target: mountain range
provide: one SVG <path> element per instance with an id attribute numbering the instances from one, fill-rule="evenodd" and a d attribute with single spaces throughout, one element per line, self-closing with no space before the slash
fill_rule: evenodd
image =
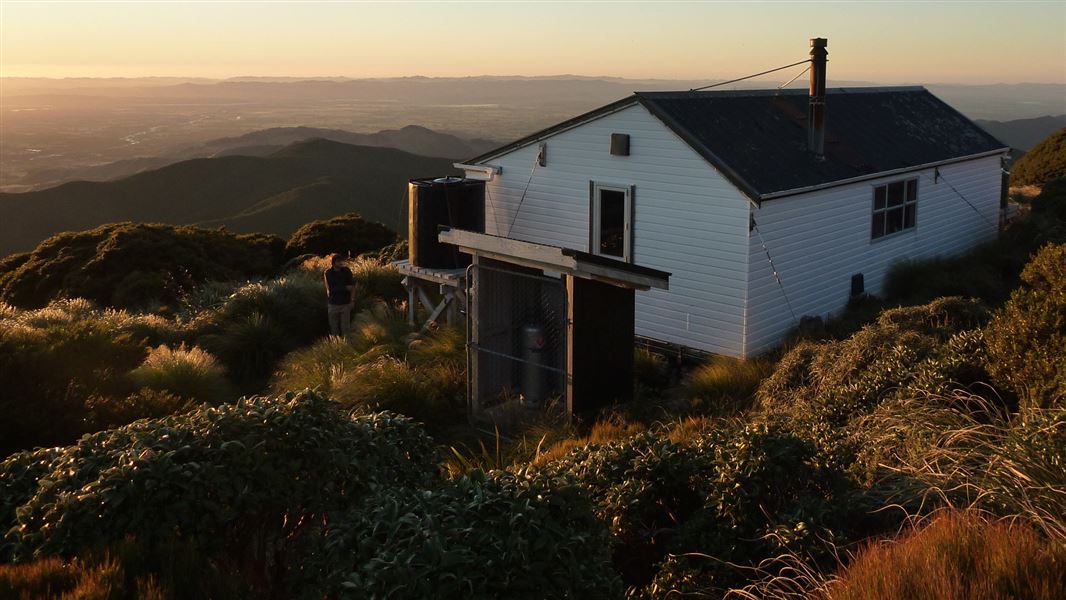
<path id="1" fill-rule="evenodd" d="M 72 181 L 107 181 L 163 167 L 183 160 L 235 155 L 264 157 L 274 153 L 291 144 L 310 139 L 324 139 L 352 145 L 393 148 L 412 154 L 460 160 L 478 155 L 499 145 L 496 141 L 480 139 L 466 139 L 415 125 L 409 125 L 399 129 L 383 130 L 373 133 L 358 133 L 345 130 L 298 126 L 294 127 L 273 127 L 237 136 L 225 137 L 175 149 L 157 156 L 140 157 L 87 166 L 42 168 L 29 171 L 16 183 L 20 186 L 34 191 Z"/>
<path id="2" fill-rule="evenodd" d="M 1066 113 L 1060 115 L 1002 121 L 977 119 L 975 122 L 998 139 L 1017 150 L 1028 151 L 1053 133 L 1066 126 Z"/>
<path id="3" fill-rule="evenodd" d="M 88 229 L 108 222 L 131 221 L 223 227 L 234 232 L 263 232 L 287 236 L 303 223 L 349 212 L 358 212 L 364 217 L 402 232 L 405 222 L 407 181 L 412 178 L 456 174 L 450 158 L 429 157 L 391 148 L 355 145 L 324 139 L 311 139 L 270 150 L 271 144 L 260 145 L 264 156 L 228 155 L 186 160 L 112 181 L 97 182 L 77 181 L 38 191 L 19 193 L 0 193 L 0 214 L 4 215 L 0 245 L 0 255 L 31 250 L 41 241 L 58 232 Z M 251 139 L 280 140 L 286 136 L 274 133 Z"/>

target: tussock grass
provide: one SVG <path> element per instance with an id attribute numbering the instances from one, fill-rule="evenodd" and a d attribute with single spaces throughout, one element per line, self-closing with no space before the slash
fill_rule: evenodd
<path id="1" fill-rule="evenodd" d="M 44 557 L 30 562 L 0 565 L 0 598 L 18 600 L 192 600 L 206 597 L 227 600 L 248 597 L 242 573 L 227 573 L 225 577 L 209 564 L 189 546 L 175 543 L 149 549 L 128 538 L 108 551 L 68 560 L 57 557 Z"/>
<path id="2" fill-rule="evenodd" d="M 628 438 L 639 434 L 649 429 L 645 424 L 626 420 L 622 415 L 610 415 L 594 423 L 587 435 L 563 438 L 553 443 L 543 451 L 537 452 L 531 462 L 536 465 L 543 465 L 563 457 L 576 448 L 592 445 L 604 444 Z"/>
<path id="3" fill-rule="evenodd" d="M 985 510 L 1003 517 L 1024 522 L 1050 539 L 1066 544 L 1066 450 L 1066 409 L 1033 409 L 1011 414 L 986 399 L 960 392 L 950 397 L 905 399 L 883 407 L 857 424 L 859 442 L 866 450 L 859 458 L 875 476 L 872 491 L 882 495 L 885 505 L 900 505 L 914 514 L 930 506 L 948 506 Z"/>
<path id="4" fill-rule="evenodd" d="M 681 382 L 680 392 L 695 411 L 718 415 L 734 415 L 745 411 L 753 406 L 756 391 L 763 380 L 772 372 L 773 365 L 769 360 L 759 358 L 744 360 L 715 355 L 705 363 L 687 374 Z"/>
<path id="5" fill-rule="evenodd" d="M 343 261 L 343 265 L 351 270 L 357 287 L 357 309 L 370 308 L 375 302 L 382 301 L 391 304 L 406 298 L 406 294 L 400 282 L 402 278 L 399 273 L 389 262 L 388 257 L 382 258 L 367 255 Z M 320 257 L 309 257 L 300 264 L 301 270 L 321 279 L 322 273 L 331 266 L 331 259 L 328 255 Z"/>
<path id="6" fill-rule="evenodd" d="M 143 363 L 128 374 L 136 387 L 167 392 L 185 400 L 217 404 L 231 399 L 232 391 L 224 370 L 212 355 L 197 347 L 188 348 L 183 345 L 173 348 L 162 345 L 151 350 Z"/>
<path id="7" fill-rule="evenodd" d="M 461 329 L 443 328 L 424 336 L 416 334 L 399 311 L 379 302 L 374 308 L 359 313 L 353 320 L 353 333 L 346 339 L 327 337 L 303 349 L 295 351 L 282 360 L 271 382 L 271 387 L 276 393 L 307 388 L 315 389 L 347 406 L 360 411 L 392 410 L 422 421 L 432 428 L 446 427 L 465 420 L 465 338 Z"/>
<path id="8" fill-rule="evenodd" d="M 825 597 L 831 600 L 893 600 L 905 598 L 920 600 L 1006 600 L 1020 598 L 1035 600 L 1053 600 L 1066 596 L 1066 546 L 1043 539 L 1024 525 L 999 521 L 990 522 L 974 513 L 947 512 L 893 542 L 870 545 L 856 556 L 853 562 L 826 591 Z"/>
<path id="9" fill-rule="evenodd" d="M 634 375 L 638 388 L 643 388 L 648 392 L 660 392 L 670 384 L 670 367 L 666 359 L 661 355 L 646 348 L 636 348 L 634 356 Z"/>
<path id="10" fill-rule="evenodd" d="M 12 565 L 0 565 L 0 597 L 22 600 L 104 600 L 121 597 L 124 591 L 121 569 L 114 561 L 107 561 L 93 566 L 80 563 L 65 563 L 57 558 L 48 558 L 26 564 Z"/>

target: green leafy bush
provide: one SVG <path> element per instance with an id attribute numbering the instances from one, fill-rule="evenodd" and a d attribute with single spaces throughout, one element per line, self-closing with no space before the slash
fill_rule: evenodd
<path id="1" fill-rule="evenodd" d="M 0 464 L 0 486 L 8 490 L 9 503 L 16 506 L 13 520 L 1 524 L 11 551 L 18 557 L 64 555 L 95 550 L 131 535 L 148 548 L 171 539 L 191 543 L 205 556 L 254 570 L 265 580 L 299 562 L 293 555 L 303 535 L 333 511 L 342 509 L 372 490 L 387 486 L 421 486 L 437 473 L 431 441 L 406 419 L 384 413 L 350 418 L 334 403 L 310 392 L 273 398 L 257 397 L 155 420 L 142 420 L 123 427 L 83 437 L 76 445 L 56 450 L 50 459 L 46 451 L 15 455 Z M 29 480 L 39 472 L 35 485 Z"/>
<path id="2" fill-rule="evenodd" d="M 96 431 L 121 426 L 143 418 L 160 418 L 174 414 L 193 406 L 194 402 L 165 390 L 158 390 L 145 387 L 124 396 L 111 397 L 92 395 L 85 402 L 86 416 L 84 417 L 85 431 Z"/>
<path id="3" fill-rule="evenodd" d="M 714 563 L 697 568 L 701 583 L 722 590 L 747 578 L 743 570 L 790 548 L 826 556 L 825 541 L 835 540 L 863 522 L 850 482 L 842 473 L 824 465 L 815 446 L 777 426 L 745 425 L 723 421 L 710 430 L 688 436 L 683 443 L 672 442 L 663 431 L 654 431 L 612 443 L 585 446 L 544 467 L 546 474 L 572 478 L 591 495 L 597 515 L 608 524 L 615 539 L 614 564 L 635 594 L 650 594 L 691 570 L 686 559 L 672 559 L 668 556 L 696 553 L 714 556 Z"/>
<path id="4" fill-rule="evenodd" d="M 561 598 L 621 598 L 621 585 L 610 563 L 606 528 L 595 519 L 581 490 L 562 480 L 550 480 L 498 472 L 487 475 L 477 471 L 423 490 L 382 489 L 329 527 L 319 556 L 324 574 L 316 583 L 327 582 L 325 595 L 347 598 L 509 598 L 522 599 Z M 322 597 L 316 590 L 306 596 Z"/>
<path id="5" fill-rule="evenodd" d="M 358 213 L 349 213 L 326 220 L 315 221 L 305 224 L 293 233 L 286 245 L 286 254 L 291 257 L 309 254 L 321 256 L 337 253 L 348 257 L 356 257 L 365 253 L 377 251 L 397 241 L 397 234 L 381 223 L 366 221 Z"/>
<path id="6" fill-rule="evenodd" d="M 1022 273 L 1023 286 L 1013 293 L 1010 300 L 994 317 L 987 327 L 986 337 L 990 362 L 989 369 L 996 382 L 1014 391 L 1026 405 L 1038 407 L 1066 406 L 1066 244 L 1048 245 L 1036 255 Z"/>
<path id="7" fill-rule="evenodd" d="M 88 231 L 60 233 L 42 242 L 27 258 L 18 260 L 16 266 L 0 273 L 0 299 L 23 308 L 43 307 L 56 298 L 87 298 L 102 305 L 132 308 L 174 303 L 195 286 L 210 280 L 237 280 L 272 274 L 281 264 L 284 243 L 277 237 L 258 234 L 235 235 L 215 230 L 152 224 L 117 223 L 101 226 Z"/>

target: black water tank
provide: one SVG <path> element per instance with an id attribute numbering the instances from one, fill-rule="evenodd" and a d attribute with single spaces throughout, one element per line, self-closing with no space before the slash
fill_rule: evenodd
<path id="1" fill-rule="evenodd" d="M 470 263 L 470 257 L 451 245 L 441 244 L 438 240 L 438 227 L 444 226 L 484 233 L 485 211 L 485 181 L 458 177 L 443 177 L 432 179 L 418 179 L 409 181 L 409 258 L 412 265 L 421 267 L 449 269 L 467 267 Z"/>

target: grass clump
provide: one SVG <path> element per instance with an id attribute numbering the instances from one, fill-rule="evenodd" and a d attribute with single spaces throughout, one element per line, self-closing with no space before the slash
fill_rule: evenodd
<path id="1" fill-rule="evenodd" d="M 57 445 L 71 442 L 87 430 L 88 409 L 86 404 L 90 398 L 122 398 L 133 391 L 125 374 L 139 365 L 147 354 L 146 335 L 139 333 L 144 320 L 121 311 L 100 311 L 86 301 L 56 301 L 43 309 L 25 311 L 7 308 L 0 319 L 0 381 L 4 381 L 4 392 L 0 397 L 0 457 L 20 449 L 43 445 Z"/>
<path id="2" fill-rule="evenodd" d="M 756 358 L 744 360 L 721 356 L 714 356 L 688 373 L 681 382 L 680 392 L 696 412 L 718 415 L 734 415 L 744 412 L 753 405 L 756 391 L 760 384 L 771 372 L 773 365 L 769 360 Z"/>
<path id="3" fill-rule="evenodd" d="M 895 600 L 905 598 L 917 600 L 1008 600 L 1018 598 L 1050 600 L 1066 596 L 1066 547 L 1043 539 L 1024 525 L 990 521 L 971 512 L 945 512 L 928 523 L 892 542 L 872 545 L 860 552 L 824 595 L 830 600 Z"/>
<path id="4" fill-rule="evenodd" d="M 176 348 L 161 345 L 151 350 L 142 364 L 131 372 L 129 376 L 137 388 L 146 388 L 159 392 L 167 392 L 184 400 L 212 404 L 218 404 L 232 398 L 232 392 L 224 370 L 210 354 L 197 347 L 187 348 L 183 345 Z"/>
<path id="5" fill-rule="evenodd" d="M 415 418 L 434 428 L 453 425 L 466 419 L 465 336 L 460 329 L 442 328 L 427 335 L 417 335 L 398 312 L 380 303 L 372 310 L 364 311 L 353 319 L 353 332 L 347 339 L 324 338 L 306 348 L 294 352 L 281 361 L 271 383 L 272 388 L 278 392 L 306 388 L 316 389 L 347 407 L 361 411 L 391 410 Z"/>
<path id="6" fill-rule="evenodd" d="M 257 391 L 270 376 L 279 360 L 286 354 L 327 334 L 327 321 L 325 313 L 325 298 L 321 278 L 309 272 L 295 272 L 276 279 L 237 286 L 216 306 L 197 313 L 190 319 L 188 337 L 216 357 L 245 391 Z M 199 306 L 207 301 L 199 299 L 192 303 Z"/>

